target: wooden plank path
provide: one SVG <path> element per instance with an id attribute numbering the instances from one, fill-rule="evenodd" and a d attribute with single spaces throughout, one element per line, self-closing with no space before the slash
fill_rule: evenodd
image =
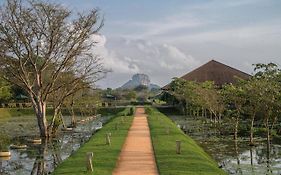
<path id="1" fill-rule="evenodd" d="M 137 107 L 136 110 L 133 122 L 128 133 L 128 135 L 122 149 L 121 153 L 120 153 L 116 167 L 112 175 L 158 175 L 157 166 L 156 166 L 154 154 L 150 136 L 150 132 L 147 119 L 147 116 L 143 107 Z"/>

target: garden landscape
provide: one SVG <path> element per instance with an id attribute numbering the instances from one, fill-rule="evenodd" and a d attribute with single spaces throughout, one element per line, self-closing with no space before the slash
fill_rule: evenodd
<path id="1" fill-rule="evenodd" d="M 279 2 L 270 0 L 266 3 L 259 0 L 218 1 L 214 0 L 198 1 L 128 1 L 98 1 L 32 0 L 0 0 L 0 175 L 59 175 L 63 174 L 76 175 L 82 174 L 107 175 L 221 175 L 229 174 L 240 175 L 281 175 L 281 75 L 280 48 L 281 42 Z"/>

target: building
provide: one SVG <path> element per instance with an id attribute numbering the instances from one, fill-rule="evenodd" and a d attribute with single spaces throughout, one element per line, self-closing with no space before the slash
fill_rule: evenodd
<path id="1" fill-rule="evenodd" d="M 237 77 L 243 79 L 248 79 L 252 76 L 248 74 L 239 70 L 214 60 L 211 60 L 205 64 L 186 74 L 181 77 L 181 78 L 189 81 L 202 82 L 209 81 L 213 81 L 216 86 L 221 87 L 225 84 L 231 83 L 235 83 L 237 80 L 236 76 Z M 169 88 L 169 84 L 162 88 L 162 90 L 168 90 Z"/>

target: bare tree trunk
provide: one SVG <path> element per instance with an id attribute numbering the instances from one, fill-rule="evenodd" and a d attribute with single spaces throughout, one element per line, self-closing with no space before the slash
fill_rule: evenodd
<path id="1" fill-rule="evenodd" d="M 33 108 L 35 112 L 37 118 L 37 122 L 39 129 L 41 138 L 47 138 L 48 136 L 48 123 L 46 117 L 46 102 L 41 101 L 43 100 L 37 99 L 40 97 L 34 97 L 34 95 L 33 94 L 29 95 L 33 98 L 31 98 L 33 104 Z"/>
<path id="2" fill-rule="evenodd" d="M 219 111 L 218 116 L 218 123 L 221 124 L 221 117 L 222 115 Z"/>
<path id="3" fill-rule="evenodd" d="M 75 113 L 72 105 L 71 110 L 71 114 L 72 112 L 71 117 L 71 123 L 72 127 L 76 127 L 77 125 L 77 121 L 75 115 Z"/>
<path id="4" fill-rule="evenodd" d="M 239 122 L 239 118 L 237 115 L 235 124 L 234 136 L 234 140 L 237 140 L 238 136 L 238 130 Z M 236 114 L 238 115 L 240 114 Z"/>
<path id="5" fill-rule="evenodd" d="M 205 107 L 204 109 L 204 116 L 206 119 L 207 115 L 207 111 Z"/>
<path id="6" fill-rule="evenodd" d="M 210 120 L 212 124 L 213 121 L 212 112 L 209 110 Z"/>
<path id="7" fill-rule="evenodd" d="M 213 112 L 214 116 L 214 122 L 216 125 L 217 121 L 217 116 L 216 112 Z"/>
<path id="8" fill-rule="evenodd" d="M 254 126 L 255 114 L 254 112 L 251 118 L 251 122 L 250 135 L 250 146 L 253 146 L 254 144 L 254 135 L 253 137 L 254 131 Z"/>
<path id="9" fill-rule="evenodd" d="M 72 97 L 71 108 L 71 123 L 72 127 L 76 127 L 77 125 L 77 123 L 74 110 L 74 100 Z"/>
<path id="10" fill-rule="evenodd" d="M 186 117 L 187 113 L 187 104 L 185 100 L 184 99 L 182 103 L 183 107 L 184 114 Z"/>
<path id="11" fill-rule="evenodd" d="M 270 149 L 271 151 L 270 142 L 270 136 L 271 132 L 270 134 L 269 120 L 269 116 L 266 117 L 266 122 L 267 136 L 267 162 L 266 160 L 267 164 L 267 170 L 269 174 L 271 172 L 270 165 Z"/>
<path id="12" fill-rule="evenodd" d="M 269 115 L 266 119 L 266 123 L 267 135 L 267 142 L 268 144 L 267 145 L 269 151 L 270 143 L 270 134 L 269 121 Z M 269 153 L 268 152 L 268 154 L 269 154 Z"/>
<path id="13" fill-rule="evenodd" d="M 266 156 L 267 160 L 266 163 L 267 161 L 267 170 L 269 174 L 271 172 L 272 174 L 270 166 L 270 149 L 271 151 L 270 143 L 270 131 L 269 127 L 268 125 L 267 131 L 267 158 Z M 268 117 L 267 120 L 267 125 L 269 124 L 268 121 Z"/>
<path id="14" fill-rule="evenodd" d="M 239 174 L 243 174 L 242 173 L 240 165 L 239 150 L 238 145 L 238 141 L 237 140 L 233 141 L 235 142 L 235 150 L 237 162 L 237 171 Z"/>
<path id="15" fill-rule="evenodd" d="M 61 117 L 60 114 L 61 116 L 61 106 L 57 106 L 56 108 L 55 106 L 53 117 L 50 125 L 49 126 L 48 130 L 49 132 L 49 137 L 55 136 L 57 132 L 58 128 L 61 123 L 62 121 L 63 127 L 65 127 L 64 122 Z M 57 122 L 56 124 L 56 120 L 58 119 L 59 116 L 61 121 L 61 122 Z"/>

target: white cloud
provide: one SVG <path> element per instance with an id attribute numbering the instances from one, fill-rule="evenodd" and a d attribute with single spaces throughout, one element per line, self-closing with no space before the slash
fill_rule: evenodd
<path id="1" fill-rule="evenodd" d="M 144 73 L 149 75 L 153 82 L 160 85 L 164 85 L 170 81 L 173 77 L 181 75 L 189 71 L 196 66 L 199 65 L 199 61 L 195 60 L 192 56 L 185 53 L 176 47 L 172 45 L 168 44 L 156 44 L 149 41 L 141 40 L 133 40 L 121 38 L 116 38 L 112 39 L 108 39 L 104 47 L 100 47 L 96 50 L 104 59 L 104 63 L 106 67 L 112 69 L 112 73 L 108 74 L 110 75 L 99 84 L 104 87 L 108 86 L 112 87 L 116 87 L 120 86 L 131 77 L 134 73 Z"/>
<path id="2" fill-rule="evenodd" d="M 156 19 L 143 21 L 115 21 L 114 24 L 117 25 L 122 26 L 126 26 L 132 29 L 134 29 L 133 32 L 130 32 L 124 35 L 123 36 L 127 38 L 134 38 L 132 39 L 141 38 L 149 38 L 155 36 L 161 35 L 165 35 L 177 32 L 179 30 L 185 30 L 203 26 L 213 22 L 211 20 L 207 21 L 203 19 L 200 19 L 192 15 L 187 11 L 183 11 L 185 12 L 180 12 L 174 15 L 167 16 L 163 18 Z"/>
<path id="3" fill-rule="evenodd" d="M 186 6 L 178 7 L 178 11 L 162 16 L 157 14 L 150 19 L 133 20 L 122 19 L 112 22 L 113 29 L 109 36 L 108 40 L 102 49 L 105 57 L 105 65 L 113 69 L 113 71 L 104 82 L 103 86 L 116 86 L 121 85 L 135 73 L 145 73 L 150 75 L 153 81 L 161 85 L 169 82 L 172 77 L 181 75 L 199 66 L 199 63 L 204 63 L 211 59 L 215 59 L 229 65 L 249 73 L 253 70 L 252 63 L 265 63 L 271 61 L 280 64 L 280 58 L 278 57 L 281 53 L 280 48 L 281 43 L 280 22 L 280 18 L 276 14 L 269 18 L 267 7 L 262 8 L 267 2 L 260 0 L 239 0 L 231 1 L 211 0 L 189 4 Z M 263 12 L 261 16 L 259 11 Z"/>
<path id="4" fill-rule="evenodd" d="M 176 36 L 171 37 L 167 36 L 168 37 L 162 39 L 177 46 L 181 45 L 187 47 L 191 45 L 200 48 L 204 49 L 204 53 L 209 53 L 210 57 L 213 51 L 214 54 L 214 47 L 218 50 L 221 48 L 219 52 L 226 56 L 235 55 L 234 50 L 232 51 L 230 50 L 228 51 L 221 49 L 226 47 L 229 49 L 243 49 L 243 53 L 250 52 L 256 53 L 256 58 L 259 52 L 263 52 L 265 51 L 275 53 L 280 53 L 280 49 L 278 49 L 281 43 L 281 35 L 280 31 L 281 25 L 277 24 L 269 24 L 246 26 L 244 26 L 233 28 L 226 29 L 212 30 L 200 32 L 188 33 Z M 239 57 L 243 57 L 242 52 L 241 52 Z M 209 48 L 204 48 L 207 44 Z M 192 51 L 195 49 L 191 49 Z"/>
<path id="5" fill-rule="evenodd" d="M 193 9 L 194 10 L 208 10 L 213 9 L 230 8 L 238 8 L 239 6 L 243 6 L 255 4 L 261 2 L 263 2 L 262 0 L 228 0 L 224 1 L 220 0 L 212 0 L 210 1 L 206 1 L 206 2 L 193 5 L 189 6 L 186 6 L 186 9 L 189 10 Z"/>

